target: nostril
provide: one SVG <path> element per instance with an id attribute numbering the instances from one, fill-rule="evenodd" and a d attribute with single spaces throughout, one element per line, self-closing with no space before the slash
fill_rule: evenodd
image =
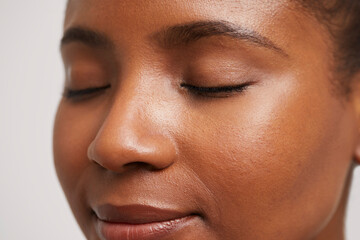
<path id="1" fill-rule="evenodd" d="M 139 169 L 150 171 L 158 171 L 162 170 L 152 165 L 145 162 L 138 161 L 136 162 L 131 162 L 127 163 L 120 167 L 124 170 L 130 171 L 137 170 L 141 170 Z M 109 168 L 102 165 L 99 162 L 91 160 L 91 162 L 95 164 L 100 168 L 107 171 L 110 170 Z M 114 169 L 110 171 L 114 171 L 116 169 Z M 120 168 L 119 171 L 117 171 L 115 172 L 120 172 Z"/>
<path id="2" fill-rule="evenodd" d="M 156 171 L 161 170 L 152 165 L 148 163 L 139 161 L 135 161 L 137 162 L 131 162 L 124 165 L 123 167 L 129 170 L 142 169 L 150 171 Z"/>

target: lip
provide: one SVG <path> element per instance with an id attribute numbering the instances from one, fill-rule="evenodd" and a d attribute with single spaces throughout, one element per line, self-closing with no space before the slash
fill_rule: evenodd
<path id="1" fill-rule="evenodd" d="M 115 206 L 110 204 L 106 204 L 95 208 L 94 211 L 97 218 L 95 224 L 96 230 L 102 240 L 118 240 L 122 239 L 133 240 L 154 240 L 169 236 L 191 224 L 200 215 L 189 213 L 184 213 L 179 211 L 168 209 L 162 209 L 151 206 L 141 205 L 137 205 Z"/>

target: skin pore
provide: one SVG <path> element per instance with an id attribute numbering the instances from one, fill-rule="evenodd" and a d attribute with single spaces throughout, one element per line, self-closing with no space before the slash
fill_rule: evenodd
<path id="1" fill-rule="evenodd" d="M 318 21 L 288 1 L 242 0 L 180 0 L 158 1 L 134 0 L 71 0 L 68 5 L 61 48 L 66 74 L 64 96 L 59 105 L 54 128 L 54 160 L 58 176 L 71 208 L 86 238 L 91 240 L 118 239 L 106 236 L 99 226 L 99 209 L 105 205 L 121 206 L 126 213 L 127 206 L 147 206 L 175 211 L 192 217 L 188 225 L 164 235 L 161 239 L 252 240 L 311 240 L 343 240 L 343 226 L 347 195 L 355 162 L 360 156 L 359 126 L 360 104 L 359 88 L 354 84 L 352 94 L 345 99 L 334 94 L 333 74 L 333 46 L 326 28 Z M 129 236 L 125 239 L 142 239 Z"/>

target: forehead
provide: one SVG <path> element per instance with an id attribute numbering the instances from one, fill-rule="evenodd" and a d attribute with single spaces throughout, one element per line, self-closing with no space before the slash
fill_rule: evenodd
<path id="1" fill-rule="evenodd" d="M 107 27 L 115 27 L 122 30 L 130 25 L 132 29 L 140 30 L 143 32 L 154 31 L 162 25 L 172 25 L 182 23 L 186 21 L 211 20 L 224 20 L 241 23 L 245 27 L 254 27 L 266 24 L 269 25 L 269 16 L 276 16 L 285 9 L 291 9 L 291 4 L 284 0 L 276 1 L 254 0 L 245 1 L 235 0 L 198 0 L 194 1 L 184 0 L 157 0 L 153 1 L 145 0 L 124 0 L 120 1 L 116 0 L 71 0 L 69 3 L 65 23 L 65 27 L 75 22 L 79 24 L 85 23 L 89 25 L 101 27 L 104 29 Z"/>
<path id="2" fill-rule="evenodd" d="M 73 27 L 81 27 L 104 33 L 119 47 L 123 49 L 138 48 L 145 45 L 148 36 L 166 27 L 187 23 L 203 21 L 225 21 L 257 33 L 269 40 L 288 54 L 293 61 L 301 65 L 308 64 L 309 59 L 328 59 L 330 55 L 328 37 L 326 30 L 322 28 L 321 24 L 300 9 L 292 1 L 280 0 L 198 0 L 194 1 L 184 0 L 107 0 L 70 0 L 67 11 L 64 26 L 64 31 Z"/>

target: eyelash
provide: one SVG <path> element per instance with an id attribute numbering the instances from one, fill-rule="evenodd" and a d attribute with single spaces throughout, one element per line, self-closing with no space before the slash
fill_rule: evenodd
<path id="1" fill-rule="evenodd" d="M 111 85 L 107 85 L 105 86 L 93 88 L 80 89 L 80 90 L 65 89 L 65 91 L 63 95 L 65 98 L 72 99 L 77 99 L 85 97 L 90 96 L 93 94 L 95 94 L 107 89 L 111 87 Z"/>
<path id="2" fill-rule="evenodd" d="M 210 87 L 206 87 L 196 86 L 184 83 L 183 82 L 180 86 L 187 89 L 193 94 L 205 97 L 214 98 L 225 98 L 235 93 L 240 93 L 246 90 L 252 83 L 247 83 L 231 86 Z M 111 85 L 108 85 L 100 87 L 82 89 L 78 90 L 66 89 L 63 95 L 65 98 L 72 99 L 78 99 L 86 97 L 98 93 L 111 87 Z"/>
<path id="3" fill-rule="evenodd" d="M 204 97 L 213 98 L 225 98 L 230 96 L 234 94 L 235 93 L 241 93 L 247 89 L 251 84 L 250 82 L 241 84 L 237 85 L 231 86 L 209 87 L 206 87 L 196 86 L 184 83 L 183 82 L 180 86 L 184 88 L 185 88 L 194 94 Z"/>

